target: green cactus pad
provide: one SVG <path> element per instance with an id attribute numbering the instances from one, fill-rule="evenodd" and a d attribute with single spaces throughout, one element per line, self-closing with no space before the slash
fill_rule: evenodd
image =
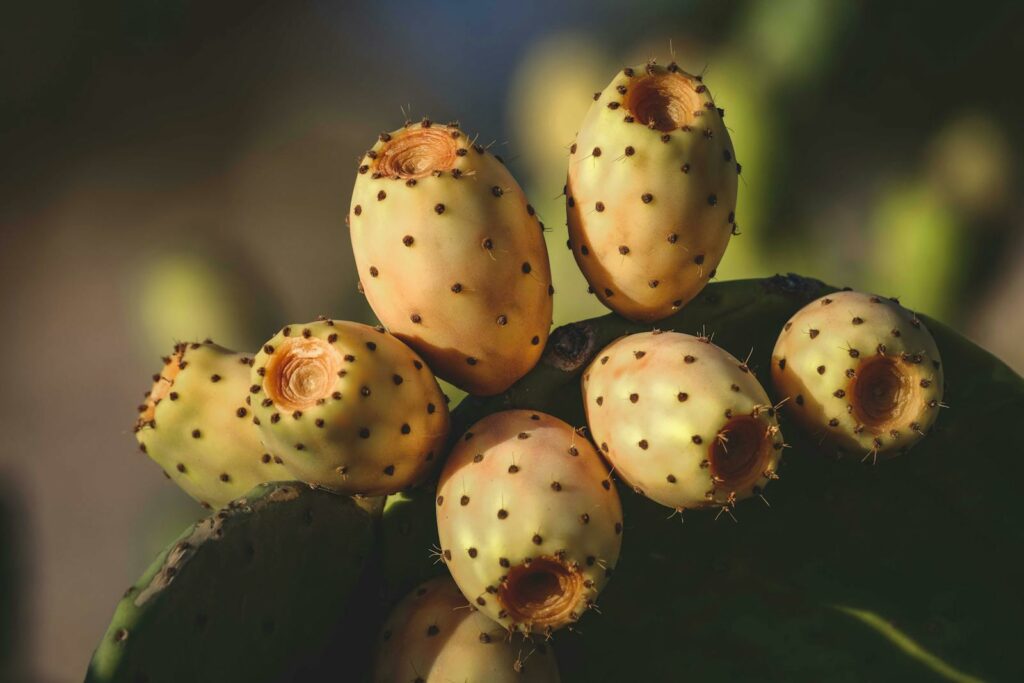
<path id="1" fill-rule="evenodd" d="M 275 681 L 321 647 L 339 621 L 369 559 L 373 537 L 372 516 L 351 500 L 295 483 L 262 484 L 226 508 L 195 524 L 165 550 L 122 598 L 90 664 L 85 683 L 179 683 Z"/>
<path id="2" fill-rule="evenodd" d="M 1024 526 L 1017 495 L 1024 473 L 1024 431 L 1016 427 L 1024 409 L 1024 381 L 1001 362 L 940 323 L 921 316 L 941 350 L 947 384 L 944 409 L 931 432 L 908 454 L 875 465 L 853 458 L 836 461 L 782 414 L 783 431 L 789 444 L 777 481 L 766 492 L 771 507 L 755 499 L 731 511 L 686 511 L 683 523 L 659 505 L 623 490 L 625 540 L 620 561 L 595 613 L 580 622 L 580 632 L 555 636 L 564 681 L 675 680 L 1024 680 L 1024 659 L 1007 655 L 1024 629 L 1024 614 L 1016 606 L 1024 603 Z M 770 354 L 783 324 L 803 305 L 835 289 L 797 276 L 711 284 L 680 313 L 658 323 L 658 329 L 713 335 L 714 342 L 748 363 L 768 388 Z M 487 413 L 518 407 L 547 411 L 575 425 L 585 425 L 579 393 L 579 374 L 600 349 L 621 335 L 652 329 L 611 314 L 555 330 L 540 365 L 500 397 L 467 399 L 452 415 L 454 436 Z"/>
<path id="3" fill-rule="evenodd" d="M 396 601 L 425 579 L 446 574 L 448 570 L 438 555 L 440 551 L 435 511 L 435 499 L 436 479 L 418 487 L 386 497 L 380 528 L 382 581 L 388 603 Z"/>

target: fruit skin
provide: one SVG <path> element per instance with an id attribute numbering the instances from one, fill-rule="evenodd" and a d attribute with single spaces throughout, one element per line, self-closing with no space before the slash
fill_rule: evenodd
<path id="1" fill-rule="evenodd" d="M 373 540 L 373 518 L 351 500 L 293 482 L 261 485 L 236 502 L 192 526 L 165 549 L 125 594 L 95 652 L 85 680 L 89 683 L 212 681 L 271 681 L 277 678 L 324 643 L 348 603 L 368 561 Z"/>
<path id="2" fill-rule="evenodd" d="M 192 497 L 207 507 L 221 507 L 262 482 L 291 478 L 261 443 L 259 431 L 251 420 L 251 410 L 247 403 L 251 355 L 232 351 L 208 341 L 200 343 L 179 343 L 164 361 L 164 367 L 154 378 L 154 384 L 140 410 L 134 431 L 141 449 L 163 468 L 166 475 Z"/>
<path id="3" fill-rule="evenodd" d="M 760 493 L 776 475 L 784 443 L 770 399 L 748 366 L 704 337 L 655 331 L 624 336 L 600 352 L 582 377 L 584 403 L 592 436 L 622 479 L 640 493 L 673 509 L 732 506 L 738 501 Z"/>
<path id="4" fill-rule="evenodd" d="M 283 462 L 285 468 L 294 478 L 341 493 L 374 496 L 397 492 L 427 477 L 441 453 L 450 426 L 446 400 L 429 368 L 413 351 L 383 330 L 358 323 L 325 319 L 303 325 L 286 326 L 256 353 L 251 373 L 250 402 L 265 447 Z"/>
<path id="5" fill-rule="evenodd" d="M 437 489 L 436 508 L 441 555 L 464 595 L 486 615 L 508 629 L 546 633 L 576 621 L 593 604 L 618 561 L 622 529 L 621 503 L 607 469 L 592 445 L 569 425 L 549 415 L 533 411 L 517 410 L 494 413 L 472 426 L 458 442 L 448 458 Z M 571 588 L 562 592 L 556 608 L 549 617 L 535 618 L 520 608 L 510 576 L 532 572 L 562 577 Z"/>
<path id="6" fill-rule="evenodd" d="M 666 67 L 651 64 L 621 70 L 603 92 L 597 93 L 570 152 L 566 198 L 570 248 L 596 296 L 609 308 L 634 321 L 656 321 L 671 315 L 693 298 L 714 275 L 734 228 L 739 168 L 722 115 L 699 77 L 688 74 L 672 63 Z M 657 103 L 667 101 L 672 115 L 665 115 Z"/>
<path id="7" fill-rule="evenodd" d="M 545 345 L 551 323 L 553 287 L 542 226 L 516 180 L 496 157 L 455 127 L 426 121 L 384 134 L 361 161 L 348 217 L 353 248 L 362 287 L 374 312 L 389 331 L 423 355 L 437 375 L 475 395 L 490 395 L 503 391 L 535 365 Z M 416 139 L 424 143 L 418 149 L 433 150 L 434 156 L 402 163 L 404 147 Z"/>
<path id="8" fill-rule="evenodd" d="M 450 577 L 442 576 L 423 583 L 405 597 L 390 614 L 381 633 L 373 683 L 407 683 L 412 680 L 427 683 L 446 683 L 453 680 L 462 683 L 556 683 L 560 680 L 556 660 L 549 644 L 532 642 L 518 634 L 510 634 L 471 606 Z"/>
<path id="9" fill-rule="evenodd" d="M 841 291 L 821 297 L 798 311 L 784 326 L 775 345 L 771 362 L 772 377 L 778 399 L 786 399 L 784 411 L 816 440 L 832 445 L 841 454 L 852 454 L 862 458 L 891 457 L 905 452 L 930 430 L 942 407 L 944 376 L 940 353 L 931 334 L 917 316 L 889 298 L 853 291 Z M 882 392 L 902 406 L 891 418 L 885 416 L 892 403 L 877 395 Z"/>

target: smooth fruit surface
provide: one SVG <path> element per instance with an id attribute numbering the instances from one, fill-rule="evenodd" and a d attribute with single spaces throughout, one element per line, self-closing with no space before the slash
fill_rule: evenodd
<path id="1" fill-rule="evenodd" d="M 441 555 L 464 595 L 482 612 L 508 629 L 546 633 L 577 621 L 593 605 L 618 561 L 623 526 L 620 501 L 608 470 L 588 440 L 564 422 L 543 413 L 528 411 L 506 411 L 491 415 L 468 429 L 446 461 L 437 491 L 436 506 Z"/>
<path id="2" fill-rule="evenodd" d="M 739 168 L 723 117 L 700 77 L 686 73 L 673 64 L 664 67 L 651 63 L 621 70 L 603 92 L 597 93 L 570 151 L 566 197 L 570 247 L 594 294 L 609 308 L 634 321 L 656 321 L 675 313 L 698 293 L 714 275 L 734 229 Z"/>
<path id="3" fill-rule="evenodd" d="M 542 226 L 516 180 L 497 157 L 455 126 L 423 121 L 383 135 L 361 161 L 353 193 L 348 220 L 361 285 L 375 313 L 387 329 L 422 355 L 438 375 L 472 394 L 487 395 L 503 391 L 536 364 L 543 349 L 551 323 L 553 287 Z"/>

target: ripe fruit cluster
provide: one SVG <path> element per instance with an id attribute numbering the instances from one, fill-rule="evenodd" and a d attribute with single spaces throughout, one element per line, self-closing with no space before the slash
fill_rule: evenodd
<path id="1" fill-rule="evenodd" d="M 513 670 L 539 682 L 559 680 L 551 649 L 527 643 L 573 624 L 595 606 L 619 559 L 625 521 L 613 471 L 627 487 L 675 511 L 708 508 L 730 514 L 743 499 L 759 497 L 778 474 L 784 448 L 779 409 L 820 443 L 870 459 L 902 453 L 931 428 L 942 402 L 943 378 L 938 348 L 918 318 L 891 299 L 849 291 L 829 295 L 803 308 L 780 332 L 772 359 L 773 398 L 746 364 L 705 337 L 657 329 L 620 338 L 596 354 L 582 375 L 581 397 L 588 425 L 571 425 L 537 410 L 506 410 L 489 415 L 459 434 L 450 434 L 449 411 L 434 374 L 479 397 L 503 393 L 539 363 L 549 334 L 554 291 L 541 222 L 502 160 L 454 125 L 423 120 L 382 135 L 360 160 L 348 221 L 360 282 L 382 327 L 328 319 L 285 326 L 254 354 L 234 353 L 208 342 L 175 346 L 141 408 L 136 430 L 140 446 L 188 493 L 208 506 L 223 506 L 260 482 L 293 479 L 345 495 L 380 496 L 434 483 L 439 556 L 452 576 L 422 586 L 395 608 L 382 635 L 376 680 L 510 680 Z M 566 195 L 569 246 L 596 296 L 611 309 L 634 322 L 655 323 L 684 307 L 712 278 L 734 230 L 739 165 L 720 109 L 699 76 L 652 63 L 622 70 L 595 99 L 570 150 Z"/>

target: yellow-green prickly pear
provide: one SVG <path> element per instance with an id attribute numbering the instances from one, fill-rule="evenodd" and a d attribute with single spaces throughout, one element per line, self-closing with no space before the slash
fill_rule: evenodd
<path id="1" fill-rule="evenodd" d="M 603 92 L 598 93 L 571 148 L 566 195 L 570 248 L 594 292 L 606 306 L 634 321 L 655 321 L 671 315 L 693 298 L 714 275 L 733 231 L 739 170 L 723 116 L 700 77 L 684 72 L 673 63 L 666 67 L 650 64 L 621 70 Z"/>

